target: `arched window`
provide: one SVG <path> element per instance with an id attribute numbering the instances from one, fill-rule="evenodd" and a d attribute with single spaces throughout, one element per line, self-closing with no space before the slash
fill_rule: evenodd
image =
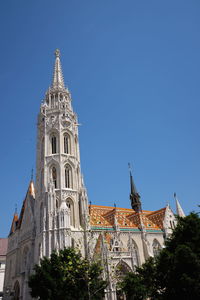
<path id="1" fill-rule="evenodd" d="M 66 203 L 70 213 L 70 224 L 71 226 L 75 226 L 74 221 L 74 207 L 73 202 L 69 197 L 66 201 Z"/>
<path id="2" fill-rule="evenodd" d="M 126 274 L 132 271 L 130 267 L 131 266 L 126 265 L 128 264 L 123 261 L 120 261 L 117 265 L 115 269 L 115 276 L 117 280 L 121 280 Z"/>
<path id="3" fill-rule="evenodd" d="M 20 286 L 18 281 L 16 281 L 14 285 L 14 295 L 13 299 L 15 300 L 19 300 L 20 294 Z"/>
<path id="4" fill-rule="evenodd" d="M 64 153 L 69 154 L 71 151 L 70 136 L 67 134 L 65 134 L 64 137 L 64 142 L 63 140 L 64 144 Z"/>
<path id="5" fill-rule="evenodd" d="M 120 250 L 119 246 L 119 242 L 117 241 L 114 242 L 113 251 L 118 252 Z"/>
<path id="6" fill-rule="evenodd" d="M 73 188 L 72 172 L 72 170 L 70 166 L 68 164 L 65 168 L 65 187 L 68 188 Z"/>
<path id="7" fill-rule="evenodd" d="M 113 252 L 117 252 L 121 251 L 121 248 L 120 241 L 117 240 L 117 239 L 113 239 L 115 240 L 112 240 L 111 244 L 112 242 L 112 250 Z"/>
<path id="8" fill-rule="evenodd" d="M 55 135 L 52 135 L 51 138 L 51 146 L 52 154 L 58 153 L 57 152 L 57 140 Z"/>
<path id="9" fill-rule="evenodd" d="M 57 189 L 57 172 L 55 167 L 53 167 L 52 170 L 52 179 L 54 184 L 54 188 Z"/>
<path id="10" fill-rule="evenodd" d="M 161 246 L 159 242 L 155 239 L 154 240 L 152 245 L 153 249 L 153 253 L 155 257 L 156 256 L 160 253 L 161 249 Z"/>
<path id="11" fill-rule="evenodd" d="M 135 241 L 132 240 L 132 253 L 134 264 L 134 265 L 139 266 L 139 259 L 138 248 L 135 242 Z"/>

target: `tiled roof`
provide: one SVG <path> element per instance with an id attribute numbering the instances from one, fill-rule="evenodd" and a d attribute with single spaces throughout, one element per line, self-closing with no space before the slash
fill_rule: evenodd
<path id="1" fill-rule="evenodd" d="M 7 238 L 0 238 L 0 256 L 5 256 L 7 252 L 8 240 Z"/>
<path id="2" fill-rule="evenodd" d="M 123 230 L 131 228 L 140 228 L 141 224 L 143 224 L 147 230 L 159 230 L 163 229 L 163 223 L 165 212 L 165 208 L 161 209 L 157 211 L 142 211 L 138 213 L 132 209 L 112 207 L 95 205 L 89 205 L 90 221 L 90 225 L 94 228 L 112 228 L 116 226 Z"/>

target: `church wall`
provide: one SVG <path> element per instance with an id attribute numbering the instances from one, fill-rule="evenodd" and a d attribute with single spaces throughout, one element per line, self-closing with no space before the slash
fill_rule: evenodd
<path id="1" fill-rule="evenodd" d="M 131 173 L 131 192 L 130 196 L 132 209 L 122 209 L 114 207 L 107 207 L 90 205 L 88 210 L 88 202 L 86 190 L 81 172 L 78 133 L 78 122 L 76 114 L 72 111 L 70 92 L 65 88 L 61 68 L 59 51 L 56 50 L 56 60 L 52 85 L 48 90 L 42 103 L 38 117 L 37 151 L 36 170 L 36 192 L 30 193 L 30 185 L 20 216 L 20 222 L 13 232 L 9 237 L 8 246 L 7 263 L 5 277 L 5 291 L 9 290 L 4 299 L 12 300 L 11 294 L 17 281 L 20 291 L 21 300 L 27 300 L 31 299 L 28 288 L 28 276 L 33 270 L 34 263 L 39 263 L 40 259 L 45 256 L 50 257 L 52 252 L 71 246 L 80 250 L 82 254 L 90 259 L 100 259 L 104 268 L 104 277 L 109 278 L 110 283 L 106 299 L 116 300 L 116 283 L 119 276 L 124 275 L 127 271 L 134 270 L 136 265 L 141 266 L 149 256 L 157 255 L 164 242 L 164 237 L 173 232 L 170 226 L 175 224 L 175 219 L 172 211 L 167 205 L 165 213 L 163 209 L 156 212 L 156 218 L 153 212 L 142 212 L 140 198 L 135 188 Z M 164 220 L 160 220 L 161 213 Z M 152 228 L 150 232 L 148 225 Z M 156 224 L 151 220 L 156 220 Z M 163 222 L 164 231 L 162 227 Z"/>

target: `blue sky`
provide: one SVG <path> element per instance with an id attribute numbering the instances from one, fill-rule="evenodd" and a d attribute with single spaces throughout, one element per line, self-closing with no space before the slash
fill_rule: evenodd
<path id="1" fill-rule="evenodd" d="M 0 234 L 3 238 L 8 234 L 16 203 L 19 213 L 31 175 L 31 168 L 35 167 L 36 145 L 36 122 L 40 104 L 51 82 L 54 60 L 54 49 L 60 48 L 65 82 L 72 94 L 74 109 L 77 113 L 81 124 L 79 133 L 80 137 L 81 163 L 90 202 L 94 204 L 113 206 L 114 202 L 120 207 L 130 207 L 129 198 L 129 186 L 128 161 L 132 164 L 135 183 L 141 196 L 143 209 L 155 210 L 164 207 L 168 201 L 174 210 L 173 192 L 176 192 L 184 210 L 188 213 L 193 210 L 197 210 L 200 203 L 200 143 L 199 138 L 200 118 L 199 114 L 200 108 L 200 1 L 121 0 L 45 0 L 41 1 L 7 0 L 0 3 L 0 29 L 1 43 L 0 52 L 1 66 L 0 70 L 1 112 L 0 124 L 1 128 L 1 170 L 0 174 L 1 190 Z"/>

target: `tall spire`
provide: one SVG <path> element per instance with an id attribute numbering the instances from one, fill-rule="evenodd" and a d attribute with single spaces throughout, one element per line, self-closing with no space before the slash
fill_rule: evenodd
<path id="1" fill-rule="evenodd" d="M 176 212 L 179 217 L 185 217 L 185 214 L 177 198 L 176 193 L 174 193 L 174 197 L 176 204 Z"/>
<path id="2" fill-rule="evenodd" d="M 131 188 L 130 197 L 132 209 L 133 209 L 137 212 L 141 211 L 142 210 L 141 205 L 140 196 L 137 191 L 134 183 L 131 170 L 130 165 L 131 164 L 128 164 L 130 173 L 130 186 Z"/>
<path id="3" fill-rule="evenodd" d="M 61 50 L 57 49 L 55 51 L 55 57 L 56 57 L 55 59 L 54 72 L 53 76 L 52 85 L 51 87 L 56 90 L 60 90 L 61 88 L 61 90 L 65 89 L 64 81 L 62 73 L 61 63 L 60 58 L 60 51 Z"/>

